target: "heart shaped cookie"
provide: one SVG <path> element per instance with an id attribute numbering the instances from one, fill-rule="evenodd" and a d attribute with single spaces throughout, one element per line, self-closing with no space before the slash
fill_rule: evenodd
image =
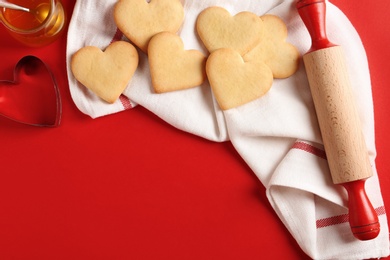
<path id="1" fill-rule="evenodd" d="M 160 93 L 184 89 L 198 86 L 204 82 L 206 78 L 205 68 L 206 58 L 199 50 L 184 50 L 184 45 L 180 37 L 175 34 L 167 32 L 163 32 L 154 36 L 149 43 L 148 52 L 152 84 L 155 90 L 155 92 Z"/>
<path id="2" fill-rule="evenodd" d="M 114 18 L 118 27 L 124 34 L 128 38 L 144 52 L 146 53 L 148 44 L 151 38 L 156 34 L 160 32 L 166 31 L 174 33 L 178 31 L 184 19 L 184 10 L 180 0 L 150 0 L 150 2 L 143 0 L 119 0 L 115 6 L 114 11 Z"/>
<path id="3" fill-rule="evenodd" d="M 260 43 L 263 30 L 262 20 L 256 15 L 250 12 L 241 12 L 233 16 L 225 9 L 221 7 L 214 6 L 204 9 L 199 15 L 196 22 L 196 29 L 199 36 L 207 49 L 212 52 L 220 48 L 230 48 L 238 51 L 242 56 Z"/>
<path id="4" fill-rule="evenodd" d="M 264 95 L 271 88 L 273 81 L 273 77 L 272 72 L 268 66 L 261 61 L 254 60 L 245 62 L 239 53 L 231 49 L 224 48 L 215 51 L 209 55 L 206 65 L 206 71 L 212 89 L 218 103 L 222 110 L 227 110 L 244 104 L 254 100 Z"/>
<path id="5" fill-rule="evenodd" d="M 71 69 L 75 78 L 82 84 L 108 103 L 113 103 L 117 100 L 124 90 L 132 77 L 138 65 L 138 60 L 139 60 L 137 51 L 133 45 L 127 42 L 121 41 L 117 41 L 108 46 L 104 52 L 98 48 L 93 46 L 88 46 L 84 47 L 78 51 L 72 56 L 71 65 Z"/>
<path id="6" fill-rule="evenodd" d="M 19 61 L 15 67 L 13 80 L 0 80 L 0 114 L 15 121 L 36 126 L 47 126 L 51 127 L 60 125 L 61 113 L 61 101 L 59 89 L 52 73 L 47 65 L 41 60 L 34 56 L 25 56 Z"/>
<path id="7" fill-rule="evenodd" d="M 295 73 L 299 65 L 299 53 L 296 47 L 286 41 L 288 34 L 287 28 L 284 22 L 278 17 L 274 15 L 266 15 L 259 17 L 263 20 L 264 28 L 263 39 L 260 44 L 244 55 L 244 61 L 257 60 L 262 60 L 271 68 L 274 78 L 286 78 Z"/>

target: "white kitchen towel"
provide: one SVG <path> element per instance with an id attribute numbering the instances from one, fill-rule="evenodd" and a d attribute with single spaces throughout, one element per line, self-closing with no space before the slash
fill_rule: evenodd
<path id="1" fill-rule="evenodd" d="M 342 46 L 346 46 L 345 50 L 365 135 L 375 175 L 367 181 L 366 190 L 379 216 L 381 227 L 381 234 L 375 240 L 363 242 L 354 238 L 349 228 L 346 204 L 347 197 L 343 188 L 332 184 L 322 145 L 315 114 L 303 64 L 295 75 L 287 79 L 276 79 L 272 88 L 264 97 L 239 107 L 225 111 L 220 111 L 207 82 L 197 88 L 156 95 L 152 90 L 147 56 L 140 52 L 140 64 L 135 75 L 120 99 L 115 104 L 109 105 L 102 101 L 75 80 L 68 66 L 69 85 L 73 100 L 80 110 L 94 118 L 122 111 L 138 104 L 143 106 L 177 128 L 213 141 L 222 141 L 230 139 L 239 153 L 248 164 L 267 189 L 267 195 L 271 204 L 286 227 L 306 253 L 311 257 L 317 259 L 358 259 L 383 257 L 389 255 L 389 235 L 387 220 L 375 167 L 375 147 L 372 97 L 368 67 L 363 46 L 354 28 L 340 10 L 328 2 L 328 24 L 329 38 Z M 230 1 L 214 0 L 182 0 L 185 11 L 185 19 L 182 27 L 178 33 L 183 40 L 186 49 L 197 49 L 207 54 L 196 33 L 195 26 L 197 15 L 207 7 L 217 5 L 225 8 L 233 14 L 243 11 L 250 11 L 260 16 L 269 13 L 277 15 L 285 21 L 289 30 L 288 41 L 296 46 L 302 54 L 309 49 L 311 40 L 295 9 L 295 0 L 261 0 L 257 1 L 245 0 Z M 114 40 L 126 40 L 115 25 L 112 14 L 116 0 L 81 0 L 76 2 L 68 34 L 67 59 L 80 48 L 91 45 L 104 49 Z"/>

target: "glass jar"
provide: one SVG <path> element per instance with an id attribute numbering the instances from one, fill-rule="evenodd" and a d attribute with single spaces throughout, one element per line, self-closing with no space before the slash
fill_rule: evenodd
<path id="1" fill-rule="evenodd" d="M 14 10 L 6 8 L 0 8 L 0 20 L 8 30 L 9 32 L 14 38 L 28 46 L 37 47 L 48 45 L 57 39 L 61 34 L 65 26 L 65 12 L 62 3 L 58 0 L 9 0 L 8 2 L 28 8 L 31 11 L 27 12 L 18 10 Z"/>

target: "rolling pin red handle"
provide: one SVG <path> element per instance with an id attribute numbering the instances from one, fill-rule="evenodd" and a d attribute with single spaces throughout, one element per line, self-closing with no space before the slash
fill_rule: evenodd
<path id="1" fill-rule="evenodd" d="M 350 182 L 341 184 L 347 190 L 348 194 L 349 221 L 351 229 L 355 237 L 361 240 L 369 240 L 373 239 L 377 237 L 380 231 L 380 226 L 377 214 L 370 202 L 368 198 L 364 188 L 365 180 L 358 180 Z"/>
<path id="2" fill-rule="evenodd" d="M 326 5 L 325 0 L 301 0 L 297 2 L 297 6 L 298 12 L 306 27 L 311 37 L 312 43 L 311 49 L 307 53 L 318 50 L 331 47 L 336 46 L 336 45 L 329 41 L 326 31 Z"/>

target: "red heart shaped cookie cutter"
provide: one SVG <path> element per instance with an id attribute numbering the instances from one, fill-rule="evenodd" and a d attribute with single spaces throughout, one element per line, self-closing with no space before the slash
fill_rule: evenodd
<path id="1" fill-rule="evenodd" d="M 0 115 L 4 116 L 15 121 L 29 125 L 51 127 L 57 126 L 60 124 L 62 109 L 60 94 L 55 78 L 47 64 L 40 59 L 34 56 L 26 56 L 19 60 L 14 69 L 14 78 L 11 80 L 0 80 Z"/>

